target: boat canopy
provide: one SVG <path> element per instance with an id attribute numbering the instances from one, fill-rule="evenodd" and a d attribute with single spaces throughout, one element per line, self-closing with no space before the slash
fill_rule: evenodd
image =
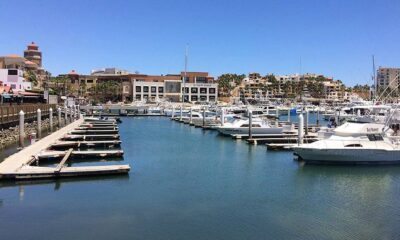
<path id="1" fill-rule="evenodd" d="M 340 126 L 335 129 L 334 131 L 336 136 L 358 136 L 370 134 L 379 134 L 383 132 L 385 126 L 384 124 L 372 123 L 361 123 L 347 122 Z"/>

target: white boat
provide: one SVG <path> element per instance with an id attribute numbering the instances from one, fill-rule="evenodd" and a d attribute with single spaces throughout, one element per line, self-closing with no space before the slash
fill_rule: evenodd
<path id="1" fill-rule="evenodd" d="M 383 124 L 375 123 L 360 123 L 348 122 L 335 129 L 333 135 L 326 139 L 309 144 L 304 144 L 293 148 L 296 156 L 302 161 L 312 163 L 348 164 L 396 163 L 400 163 L 400 138 L 397 136 L 393 136 L 393 131 Z"/>
<path id="2" fill-rule="evenodd" d="M 249 130 L 249 119 L 244 119 L 240 118 L 242 119 L 232 119 L 227 122 L 225 122 L 223 126 L 218 127 L 217 130 L 221 133 L 225 135 L 244 134 L 248 134 Z M 284 131 L 282 127 L 278 127 L 272 126 L 266 121 L 262 119 L 258 118 L 252 118 L 252 133 L 255 134 L 280 134 Z"/>

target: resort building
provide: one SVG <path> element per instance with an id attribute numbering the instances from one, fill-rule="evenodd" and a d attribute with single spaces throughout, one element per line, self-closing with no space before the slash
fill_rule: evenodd
<path id="1" fill-rule="evenodd" d="M 397 88 L 399 87 L 400 79 L 400 68 L 394 68 L 380 67 L 377 71 L 377 77 L 376 81 L 378 91 L 382 91 L 386 88 L 388 87 L 392 89 Z"/>
<path id="2" fill-rule="evenodd" d="M 9 87 L 13 90 L 18 91 L 31 90 L 32 86 L 31 82 L 27 82 L 24 78 L 23 75 L 23 71 L 19 69 L 0 69 L 0 86 Z"/>

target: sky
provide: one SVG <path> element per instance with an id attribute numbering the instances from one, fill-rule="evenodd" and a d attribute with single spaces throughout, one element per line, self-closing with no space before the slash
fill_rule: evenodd
<path id="1" fill-rule="evenodd" d="M 317 0 L 313 1 L 283 0 L 204 0 L 200 1 L 178 0 L 145 0 L 141 1 L 115 0 L 31 0 L 27 1 L 17 0 L 10 1 L 0 0 L 0 19 L 2 30 L 0 36 L 0 55 L 17 54 L 22 55 L 26 45 L 32 41 L 36 42 L 43 52 L 43 66 L 54 75 L 68 72 L 73 69 L 82 74 L 89 74 L 92 69 L 107 67 L 115 67 L 147 74 L 159 74 L 178 73 L 184 70 L 185 47 L 188 46 L 188 71 L 207 71 L 214 77 L 224 73 L 246 74 L 252 72 L 281 74 L 310 73 L 324 74 L 342 80 L 346 85 L 363 84 L 372 84 L 372 55 L 375 56 L 376 66 L 400 67 L 400 0 Z"/>

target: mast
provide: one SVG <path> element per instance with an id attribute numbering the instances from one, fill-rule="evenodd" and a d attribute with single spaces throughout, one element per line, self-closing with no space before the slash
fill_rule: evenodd
<path id="1" fill-rule="evenodd" d="M 185 52 L 185 61 L 184 72 L 183 87 L 183 93 L 182 102 L 185 102 L 185 97 L 186 87 L 184 86 L 186 86 L 185 82 L 186 84 L 187 73 L 187 69 L 188 53 L 188 45 L 186 45 Z"/>
<path id="2" fill-rule="evenodd" d="M 373 72 L 374 90 L 374 96 L 375 100 L 377 97 L 378 91 L 377 87 L 378 88 L 377 80 L 376 77 L 376 73 L 375 64 L 374 55 L 372 55 Z"/>

